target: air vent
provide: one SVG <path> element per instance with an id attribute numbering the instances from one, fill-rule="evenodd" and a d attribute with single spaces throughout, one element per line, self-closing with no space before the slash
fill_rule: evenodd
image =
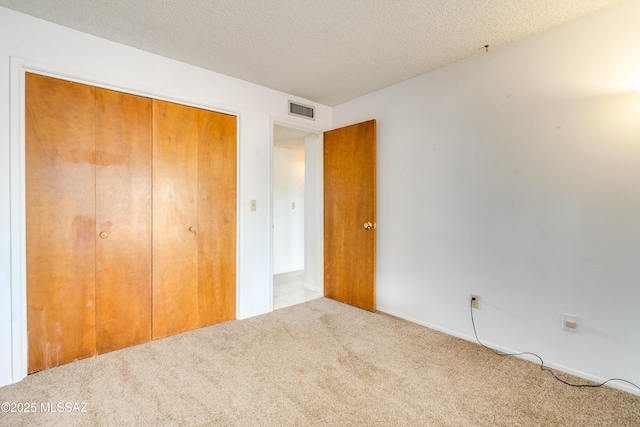
<path id="1" fill-rule="evenodd" d="M 292 115 L 309 119 L 314 120 L 314 108 L 312 107 L 289 101 L 289 114 Z"/>

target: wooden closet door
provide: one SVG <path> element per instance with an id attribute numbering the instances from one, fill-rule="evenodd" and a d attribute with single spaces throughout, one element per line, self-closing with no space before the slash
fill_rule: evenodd
<path id="1" fill-rule="evenodd" d="M 96 289 L 96 343 L 98 354 L 146 342 L 151 339 L 151 179 L 152 130 L 151 99 L 98 88 L 96 92 L 96 143 L 97 155 L 96 178 Z"/>
<path id="2" fill-rule="evenodd" d="M 198 258 L 197 235 L 201 232 L 197 229 L 198 171 L 198 110 L 193 108 L 157 100 L 153 100 L 153 338 L 155 339 L 193 329 L 198 326 Z"/>
<path id="3" fill-rule="evenodd" d="M 95 139 L 94 134 L 95 112 L 95 89 L 88 86 L 33 74 L 27 73 L 25 101 L 26 107 L 26 240 L 27 290 L 28 371 L 32 372 L 90 356 L 95 355 Z"/>
<path id="4" fill-rule="evenodd" d="M 199 299 L 199 327 L 205 326 L 236 318 L 236 145 L 236 117 L 224 114 L 199 110 L 198 189 L 198 255 Z"/>

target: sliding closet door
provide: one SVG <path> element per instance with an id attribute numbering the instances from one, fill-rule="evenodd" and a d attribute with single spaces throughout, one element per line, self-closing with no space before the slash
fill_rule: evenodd
<path id="1" fill-rule="evenodd" d="M 26 78 L 26 167 L 27 285 L 29 356 L 29 373 L 79 359 L 235 318 L 236 228 L 236 117 L 27 73 Z"/>
<path id="2" fill-rule="evenodd" d="M 159 338 L 235 318 L 236 291 L 236 117 L 155 100 L 153 104 L 154 138 L 153 163 L 153 338 Z"/>
<path id="3" fill-rule="evenodd" d="M 33 372 L 95 354 L 95 133 L 95 89 L 88 86 L 27 73 L 25 102 L 26 106 L 26 251 L 27 273 L 27 323 L 29 352 L 28 371 Z"/>
<path id="4" fill-rule="evenodd" d="M 199 140 L 198 161 L 199 165 L 198 214 L 198 248 L 199 258 L 198 262 L 199 282 L 199 326 L 205 326 L 236 318 L 236 171 L 236 117 L 224 114 L 199 110 Z"/>
<path id="5" fill-rule="evenodd" d="M 198 324 L 198 255 L 197 235 L 201 231 L 197 229 L 198 211 L 197 207 L 198 195 L 198 110 L 188 107 L 162 101 L 154 100 L 153 105 L 153 339 L 159 338 L 197 328 Z"/>
<path id="6" fill-rule="evenodd" d="M 146 342 L 151 339 L 151 187 L 152 123 L 151 99 L 103 89 L 96 89 L 96 143 L 97 157 L 96 176 L 96 249 L 96 343 L 98 354 Z"/>

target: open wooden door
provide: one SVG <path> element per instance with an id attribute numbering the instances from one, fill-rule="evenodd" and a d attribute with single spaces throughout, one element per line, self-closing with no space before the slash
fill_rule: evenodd
<path id="1" fill-rule="evenodd" d="M 375 288 L 376 226 L 376 121 L 372 120 L 323 133 L 324 135 L 324 296 L 329 298 L 370 311 L 375 311 L 376 305 Z"/>

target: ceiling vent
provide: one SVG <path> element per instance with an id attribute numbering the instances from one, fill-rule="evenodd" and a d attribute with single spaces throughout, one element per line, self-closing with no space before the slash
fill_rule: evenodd
<path id="1" fill-rule="evenodd" d="M 304 105 L 290 101 L 289 102 L 289 114 L 294 116 L 303 117 L 308 119 L 315 120 L 314 111 L 314 107 Z"/>

